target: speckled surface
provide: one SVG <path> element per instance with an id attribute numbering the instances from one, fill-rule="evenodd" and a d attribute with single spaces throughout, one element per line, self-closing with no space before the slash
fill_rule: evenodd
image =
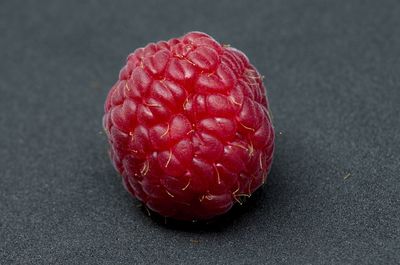
<path id="1" fill-rule="evenodd" d="M 134 2 L 60 1 L 0 1 L 0 158 L 0 264 L 184 264 L 190 262 L 197 264 L 391 264 L 400 263 L 400 113 L 400 3 L 392 1 L 222 1 L 205 3 L 186 1 L 167 4 L 161 1 Z M 186 225 L 149 218 L 124 189 L 107 156 L 106 141 L 101 125 L 105 95 L 114 82 L 127 54 L 148 42 L 181 35 L 192 30 L 201 30 L 244 51 L 266 79 L 276 132 L 276 155 L 267 185 L 253 196 L 245 206 L 235 208 L 232 213 L 211 224 Z"/>

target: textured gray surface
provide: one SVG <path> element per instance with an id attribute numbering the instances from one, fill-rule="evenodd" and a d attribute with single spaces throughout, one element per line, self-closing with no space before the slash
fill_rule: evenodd
<path id="1" fill-rule="evenodd" d="M 162 264 L 187 263 L 256 264 L 392 264 L 400 262 L 400 177 L 400 3 L 391 1 L 211 1 L 207 3 L 183 1 L 106 2 L 84 1 L 0 1 L 0 8 L 0 242 L 0 264 L 143 264 L 156 262 Z M 268 184 L 245 206 L 209 226 L 199 225 L 194 227 L 172 224 L 166 226 L 147 217 L 124 190 L 107 157 L 105 136 L 101 134 L 102 105 L 108 90 L 115 80 L 127 54 L 148 42 L 180 35 L 191 30 L 205 31 L 220 41 L 242 49 L 266 78 L 277 134 L 275 159 Z"/>

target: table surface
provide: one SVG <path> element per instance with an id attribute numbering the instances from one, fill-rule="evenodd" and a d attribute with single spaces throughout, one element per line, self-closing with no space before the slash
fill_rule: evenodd
<path id="1" fill-rule="evenodd" d="M 244 1 L 177 2 L 149 1 L 140 2 L 130 1 L 0 1 L 0 8 L 0 214 L 0 264 L 242 264 L 394 264 L 400 262 L 400 169 L 400 3 L 393 1 Z M 244 51 L 265 77 L 276 129 L 276 153 L 268 183 L 245 204 L 213 223 L 191 225 L 149 218 L 124 189 L 107 156 L 107 143 L 101 125 L 104 101 L 108 90 L 115 81 L 128 53 L 149 42 L 181 35 L 194 29 L 207 32 L 221 42 L 230 44 Z"/>

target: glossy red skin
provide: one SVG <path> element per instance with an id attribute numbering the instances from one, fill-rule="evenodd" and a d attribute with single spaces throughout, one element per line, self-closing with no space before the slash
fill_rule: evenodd
<path id="1" fill-rule="evenodd" d="M 221 45 L 205 33 L 191 32 L 182 37 L 150 44 L 137 50 L 128 56 L 126 64 L 120 72 L 119 79 L 111 89 L 106 100 L 103 124 L 110 143 L 110 157 L 115 167 L 123 177 L 123 182 L 127 190 L 152 210 L 164 216 L 184 220 L 195 220 L 208 219 L 227 212 L 235 202 L 240 202 L 243 197 L 248 197 L 265 182 L 272 161 L 274 145 L 274 132 L 261 76 L 243 53 L 233 48 Z"/>

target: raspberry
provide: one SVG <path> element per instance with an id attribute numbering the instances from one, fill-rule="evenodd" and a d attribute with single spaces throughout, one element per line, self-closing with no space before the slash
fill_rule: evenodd
<path id="1" fill-rule="evenodd" d="M 129 192 L 140 200 L 150 209 L 164 216 L 184 220 L 195 220 L 208 219 L 227 212 L 235 202 L 241 203 L 244 197 L 248 197 L 265 182 L 271 164 L 274 146 L 274 132 L 269 112 L 268 104 L 261 76 L 245 55 L 237 49 L 220 44 L 207 34 L 199 32 L 191 32 L 181 37 L 149 44 L 145 47 L 138 49 L 128 56 L 126 64 L 120 72 L 118 81 L 111 89 L 106 99 L 103 124 L 109 140 L 111 161 L 122 176 L 124 185 Z"/>

